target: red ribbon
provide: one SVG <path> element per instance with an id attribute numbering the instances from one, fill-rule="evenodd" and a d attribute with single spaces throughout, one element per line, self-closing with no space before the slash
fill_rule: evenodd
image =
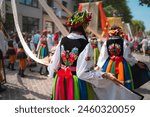
<path id="1" fill-rule="evenodd" d="M 123 61 L 123 58 L 118 56 L 112 56 L 110 59 L 115 62 L 115 71 L 117 75 L 119 72 L 119 63 Z"/>
<path id="2" fill-rule="evenodd" d="M 97 45 L 95 44 L 91 44 L 91 45 L 93 49 L 97 47 Z"/>
<path id="3" fill-rule="evenodd" d="M 58 72 L 57 71 L 58 77 L 56 87 L 56 100 L 60 99 L 61 100 L 65 100 L 65 99 L 69 100 L 73 100 L 74 98 L 73 86 L 73 82 L 72 73 L 69 67 L 65 68 L 60 69 Z M 65 96 L 65 91 L 64 80 L 66 80 L 66 94 Z"/>
<path id="4" fill-rule="evenodd" d="M 45 48 L 46 46 L 46 44 L 40 44 L 40 46 Z"/>

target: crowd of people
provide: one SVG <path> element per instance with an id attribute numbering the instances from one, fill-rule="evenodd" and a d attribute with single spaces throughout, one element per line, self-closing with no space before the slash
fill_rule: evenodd
<path id="1" fill-rule="evenodd" d="M 85 31 L 93 15 L 86 10 L 82 12 L 75 12 L 72 16 L 67 19 L 67 24 L 70 29 L 69 35 L 62 37 L 59 31 L 53 34 L 45 29 L 42 32 L 38 31 L 34 34 L 31 35 L 23 32 L 23 36 L 27 44 L 32 51 L 40 59 L 42 59 L 52 54 L 53 54 L 52 58 L 48 66 L 41 66 L 39 72 L 43 75 L 48 75 L 49 78 L 54 78 L 53 88 L 52 95 L 52 99 L 57 100 L 80 100 L 103 99 L 140 99 L 139 96 L 130 91 L 135 89 L 134 84 L 135 84 L 133 75 L 132 66 L 136 65 L 141 69 L 145 69 L 145 64 L 139 62 L 136 58 L 132 56 L 131 51 L 130 44 L 128 40 L 124 39 L 122 30 L 119 26 L 115 25 L 112 26 L 109 32 L 109 38 L 101 44 L 98 38 L 94 35 L 89 36 Z M 10 35 L 10 38 L 8 42 L 8 49 L 5 55 L 8 57 L 9 61 L 7 68 L 11 70 L 15 70 L 14 65 L 17 59 L 19 59 L 19 67 L 18 76 L 25 77 L 24 71 L 25 71 L 27 64 L 31 63 L 31 59 L 27 56 L 25 51 L 16 33 Z M 145 52 L 148 47 L 148 43 L 146 39 L 144 39 L 138 44 L 142 44 L 142 48 L 145 56 Z M 56 47 L 55 52 L 54 53 L 52 47 Z M 45 73 L 42 72 L 45 67 Z M 103 82 L 102 86 L 97 84 L 101 84 Z M 124 91 L 126 95 L 123 94 Z M 122 85 L 124 86 L 122 89 Z"/>

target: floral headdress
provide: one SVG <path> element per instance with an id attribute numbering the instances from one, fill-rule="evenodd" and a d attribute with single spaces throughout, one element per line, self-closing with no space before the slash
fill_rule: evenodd
<path id="1" fill-rule="evenodd" d="M 115 25 L 113 25 L 108 33 L 109 33 L 109 36 L 121 36 L 122 37 L 123 36 L 123 32 L 121 28 L 119 26 Z"/>
<path id="2" fill-rule="evenodd" d="M 92 16 L 92 13 L 91 13 L 86 10 L 84 11 L 80 12 L 82 11 L 76 11 L 71 17 L 70 16 L 66 22 L 66 24 L 70 27 L 71 27 L 75 28 L 84 25 L 82 26 L 87 26 L 91 20 Z"/>

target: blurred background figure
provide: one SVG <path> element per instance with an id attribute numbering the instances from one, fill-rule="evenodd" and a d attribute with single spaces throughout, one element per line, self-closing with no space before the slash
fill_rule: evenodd
<path id="1" fill-rule="evenodd" d="M 140 43 L 141 46 L 142 44 L 142 49 L 144 57 L 146 54 L 146 52 L 148 48 L 148 39 L 145 37 Z"/>
<path id="2" fill-rule="evenodd" d="M 37 31 L 35 35 L 34 33 L 33 40 L 33 41 L 35 48 L 36 49 L 40 39 L 41 35 L 40 36 L 40 31 Z"/>
<path id="3" fill-rule="evenodd" d="M 9 62 L 7 68 L 12 70 L 16 70 L 14 68 L 14 66 L 16 59 L 16 51 L 17 47 L 14 46 L 16 45 L 15 42 L 16 35 L 11 35 L 11 38 L 8 42 L 8 49 L 6 53 L 6 56 L 9 58 Z"/>

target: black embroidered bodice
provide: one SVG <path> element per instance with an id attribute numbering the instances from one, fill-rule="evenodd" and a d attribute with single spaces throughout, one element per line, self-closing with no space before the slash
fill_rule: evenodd
<path id="1" fill-rule="evenodd" d="M 114 40 L 113 37 L 109 39 L 106 44 L 107 46 L 108 55 L 111 57 L 112 56 L 123 56 L 123 39 L 119 37 L 116 38 L 116 36 Z"/>
<path id="2" fill-rule="evenodd" d="M 61 64 L 62 64 L 67 67 L 68 66 L 76 66 L 77 59 L 79 55 L 83 50 L 87 44 L 89 42 L 84 39 L 70 39 L 66 37 L 63 38 L 62 39 L 60 44 L 61 54 Z"/>

